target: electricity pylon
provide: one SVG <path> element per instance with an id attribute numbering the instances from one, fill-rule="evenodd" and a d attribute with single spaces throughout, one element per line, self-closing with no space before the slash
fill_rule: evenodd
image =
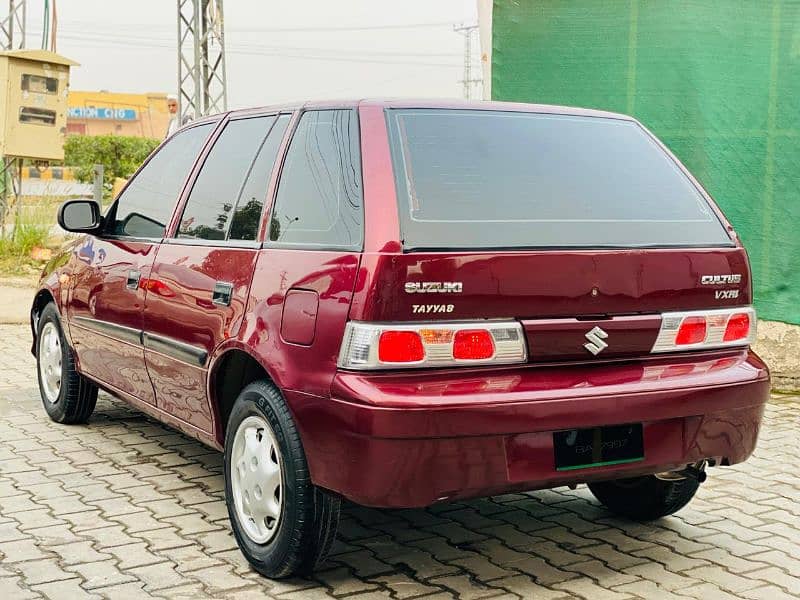
<path id="1" fill-rule="evenodd" d="M 227 87 L 224 33 L 223 0 L 178 0 L 178 65 L 179 113 L 182 124 L 187 120 L 227 110 Z"/>
<path id="2" fill-rule="evenodd" d="M 9 7 L 8 14 L 0 23 L 0 49 L 4 50 L 10 50 L 21 49 L 25 47 L 26 25 L 26 0 L 9 0 Z"/>
<path id="3" fill-rule="evenodd" d="M 455 31 L 459 33 L 464 37 L 464 66 L 463 79 L 459 81 L 463 84 L 463 97 L 470 100 L 473 96 L 473 90 L 478 84 L 482 82 L 482 78 L 478 77 L 473 77 L 472 73 L 475 66 L 473 63 L 473 34 L 478 32 L 478 25 L 462 25 L 453 27 Z"/>
<path id="4" fill-rule="evenodd" d="M 26 0 L 9 0 L 9 8 L 7 16 L 0 21 L 0 50 L 6 51 L 25 48 L 26 26 Z M 9 188 L 16 188 L 13 192 L 19 194 L 21 183 L 21 167 L 22 161 L 17 161 L 13 158 L 1 157 L 0 162 L 0 236 L 5 235 L 5 218 L 8 205 Z"/>

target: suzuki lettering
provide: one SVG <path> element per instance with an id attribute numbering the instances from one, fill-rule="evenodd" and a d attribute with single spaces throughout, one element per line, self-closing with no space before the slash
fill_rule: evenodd
<path id="1" fill-rule="evenodd" d="M 463 288 L 462 282 L 405 282 L 405 291 L 408 293 L 461 293 Z"/>

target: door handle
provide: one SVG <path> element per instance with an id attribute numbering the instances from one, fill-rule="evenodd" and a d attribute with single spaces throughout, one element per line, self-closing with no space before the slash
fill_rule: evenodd
<path id="1" fill-rule="evenodd" d="M 126 287 L 132 290 L 136 290 L 138 289 L 141 276 L 141 272 L 137 270 L 129 270 L 127 277 Z"/>
<path id="2" fill-rule="evenodd" d="M 212 299 L 212 303 L 221 306 L 229 306 L 232 300 L 233 284 L 228 282 L 216 282 L 213 290 Z"/>

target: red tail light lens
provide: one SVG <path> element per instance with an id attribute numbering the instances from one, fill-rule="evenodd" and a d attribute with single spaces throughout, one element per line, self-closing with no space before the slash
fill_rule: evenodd
<path id="1" fill-rule="evenodd" d="M 734 313 L 728 320 L 723 338 L 724 342 L 734 341 L 744 339 L 748 337 L 750 332 L 750 316 L 746 313 Z"/>
<path id="2" fill-rule="evenodd" d="M 484 329 L 476 329 L 474 330 L 460 330 L 455 333 L 453 344 L 453 358 L 459 360 L 483 360 L 491 358 L 494 354 L 495 350 L 493 339 L 489 331 Z"/>
<path id="3" fill-rule="evenodd" d="M 390 363 L 405 363 L 422 361 L 425 357 L 425 353 L 420 335 L 415 331 L 383 331 L 380 336 L 378 347 L 378 357 L 381 362 Z"/>
<path id="4" fill-rule="evenodd" d="M 701 343 L 705 341 L 707 330 L 707 324 L 706 317 L 702 316 L 691 316 L 684 319 L 677 333 L 675 340 L 675 345 L 685 345 Z"/>

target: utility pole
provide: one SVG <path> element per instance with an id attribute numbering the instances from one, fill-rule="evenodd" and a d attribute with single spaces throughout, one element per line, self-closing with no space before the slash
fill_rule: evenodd
<path id="1" fill-rule="evenodd" d="M 0 49 L 4 50 L 10 50 L 21 49 L 25 47 L 26 27 L 26 0 L 9 0 L 9 6 L 8 15 L 4 18 L 0 24 Z"/>
<path id="2" fill-rule="evenodd" d="M 463 98 L 472 100 L 474 87 L 482 82 L 482 78 L 478 77 L 473 77 L 473 71 L 476 67 L 473 64 L 473 33 L 478 33 L 478 25 L 461 25 L 459 26 L 454 26 L 454 31 L 461 34 L 464 38 L 464 64 L 463 79 L 459 81 L 463 84 Z M 480 71 L 478 66 L 477 70 Z"/>
<path id="3" fill-rule="evenodd" d="M 223 0 L 177 0 L 178 16 L 178 95 L 180 123 L 203 116 L 227 110 L 227 89 L 224 34 Z"/>
<path id="4" fill-rule="evenodd" d="M 26 28 L 26 0 L 8 0 L 9 7 L 7 16 L 0 23 L 0 50 L 6 51 L 25 48 Z M 21 180 L 22 160 L 2 156 L 0 160 L 0 236 L 5 236 L 5 219 L 7 210 L 10 187 L 19 200 L 18 196 L 21 192 Z"/>

